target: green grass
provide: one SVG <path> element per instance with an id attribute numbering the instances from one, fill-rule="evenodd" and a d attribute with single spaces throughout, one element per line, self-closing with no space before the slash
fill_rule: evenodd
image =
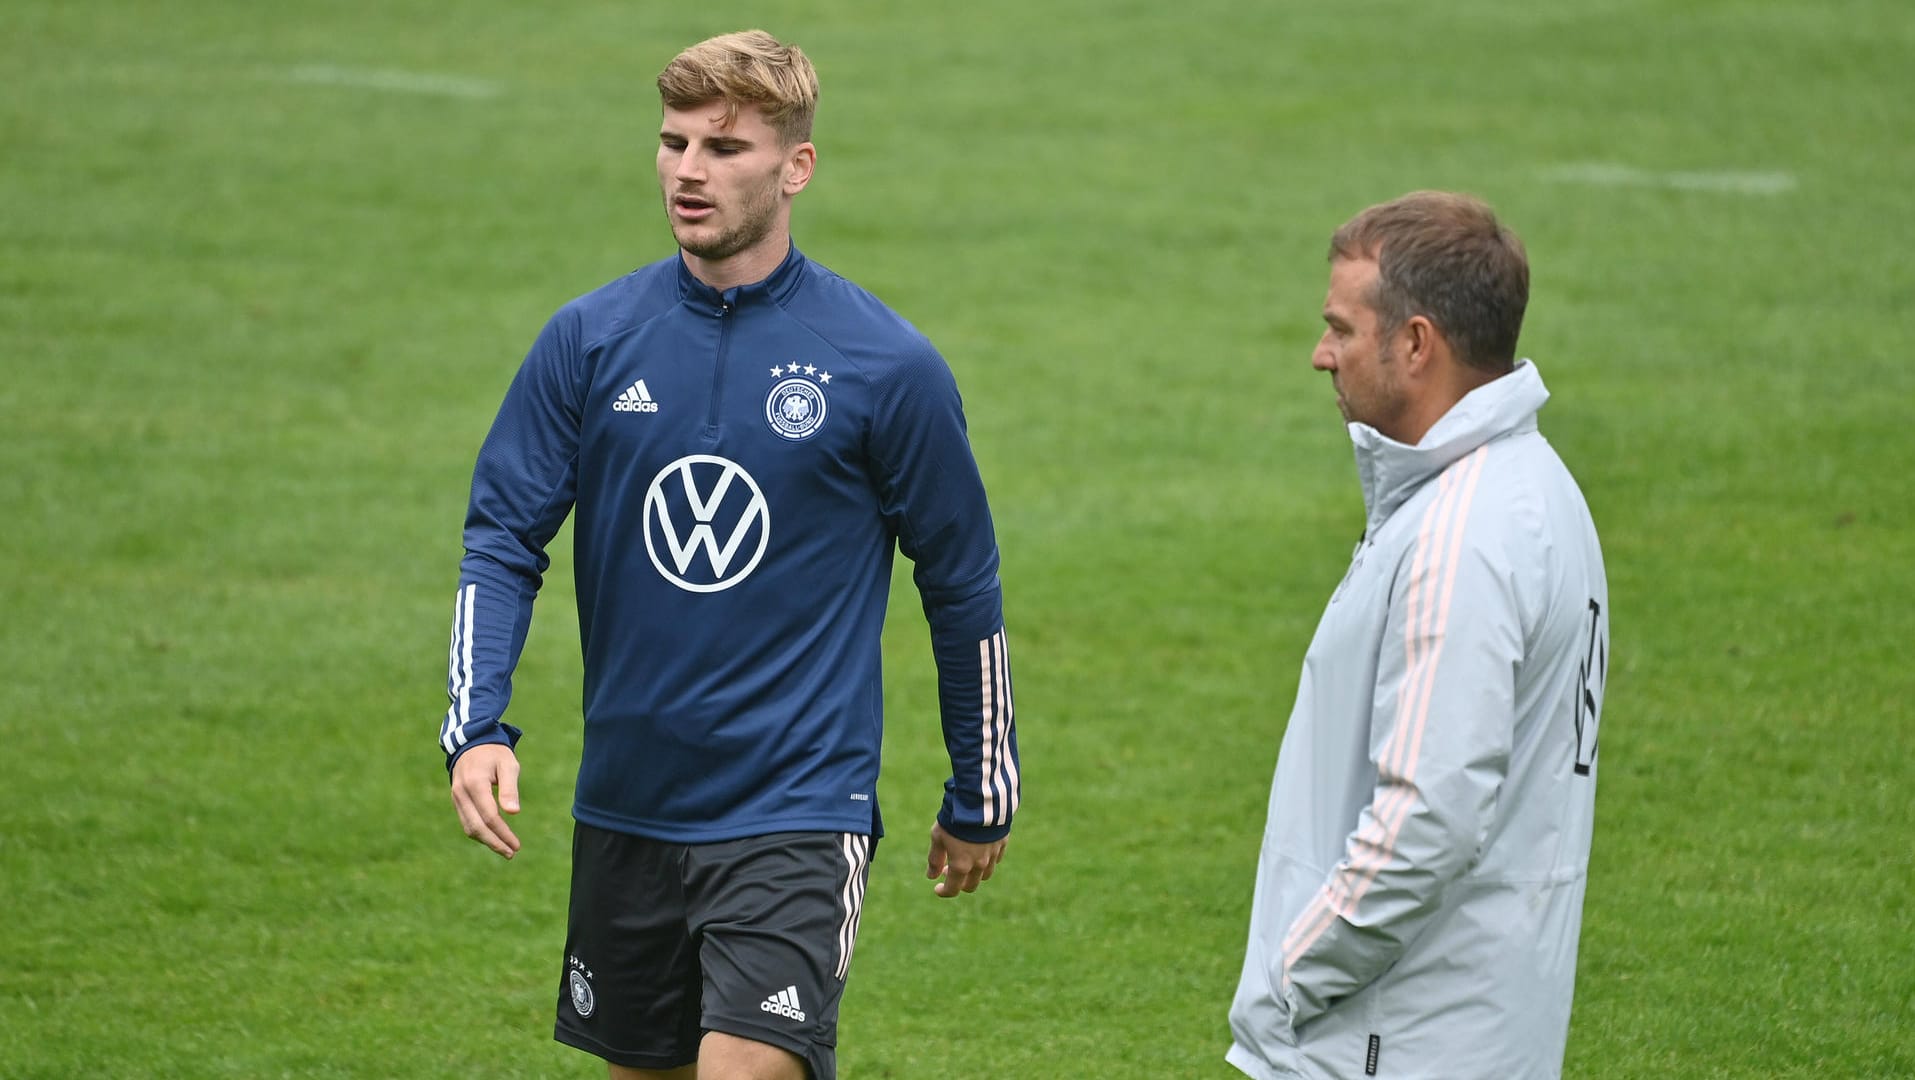
<path id="1" fill-rule="evenodd" d="M 820 173 L 795 222 L 806 252 L 878 292 L 938 342 L 958 373 L 997 515 L 1020 695 L 1026 803 L 1002 876 L 963 903 L 936 902 L 918 866 L 942 768 L 923 627 L 902 579 L 888 633 L 887 820 L 841 1030 L 846 1077 L 1219 1077 L 1269 776 L 1304 645 L 1361 523 L 1350 455 L 1322 377 L 1309 369 L 1329 231 L 1363 205 L 1421 186 L 1484 194 L 1529 242 L 1536 285 L 1524 341 L 1556 392 L 1542 425 L 1581 479 L 1604 533 L 1615 613 L 1598 828 L 1566 1074 L 1579 1077 L 1871 1077 L 1915 1074 L 1910 723 L 1915 692 L 1915 458 L 1909 109 L 1915 16 L 1894 0 L 1291 5 L 985 1 L 918 11 L 863 0 L 708 5 L 14 2 L 0 47 L 0 473 L 0 741 L 8 766 L 0 819 L 0 1077 L 594 1077 L 594 1061 L 548 1041 L 563 925 L 579 659 L 563 544 L 520 672 L 513 716 L 528 729 L 522 857 L 503 865 L 458 834 L 435 745 L 446 629 L 470 459 L 525 345 L 557 304 L 669 249 L 650 170 L 655 72 L 682 45 L 751 24 L 803 42 L 823 70 Z M 1657 176 L 1785 172 L 1795 186 L 1769 195 L 1682 189 Z M 315 70 L 465 80 L 433 94 L 318 81 Z M 1638 169 L 1643 185 L 1571 183 L 1559 169 Z"/>

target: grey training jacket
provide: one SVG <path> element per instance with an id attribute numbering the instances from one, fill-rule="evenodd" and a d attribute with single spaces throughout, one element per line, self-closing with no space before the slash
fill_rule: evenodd
<path id="1" fill-rule="evenodd" d="M 1246 958 L 1231 1013 L 1231 1063 L 1251 1077 L 1513 1079 L 1559 1076 L 1569 1018 L 1594 808 L 1597 736 L 1608 650 L 1608 594 L 1597 535 L 1581 491 L 1534 421 L 1548 394 L 1534 365 L 1527 361 L 1463 398 L 1413 448 L 1351 423 L 1368 527 L 1307 651 L 1296 702 L 1281 744 L 1257 875 Z"/>

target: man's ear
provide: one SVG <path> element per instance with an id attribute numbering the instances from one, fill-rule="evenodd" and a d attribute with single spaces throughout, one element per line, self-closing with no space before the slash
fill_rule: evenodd
<path id="1" fill-rule="evenodd" d="M 1428 317 L 1421 315 L 1412 315 L 1405 323 L 1400 332 L 1406 337 L 1405 362 L 1411 374 L 1420 374 L 1430 369 L 1431 362 L 1438 358 L 1439 353 L 1447 351 L 1447 343 L 1443 338 L 1440 331 Z"/>
<path id="2" fill-rule="evenodd" d="M 788 153 L 783 173 L 783 191 L 788 196 L 797 194 L 807 186 L 814 174 L 816 159 L 815 145 L 808 141 L 799 144 Z"/>

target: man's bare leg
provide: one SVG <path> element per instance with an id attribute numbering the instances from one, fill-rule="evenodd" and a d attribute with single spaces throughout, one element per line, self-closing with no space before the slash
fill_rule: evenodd
<path id="1" fill-rule="evenodd" d="M 655 1070 L 632 1068 L 609 1063 L 609 1080 L 697 1080 L 697 1068 L 695 1064 L 668 1070 Z"/>
<path id="2" fill-rule="evenodd" d="M 715 1080 L 807 1080 L 808 1068 L 801 1058 L 779 1047 L 719 1032 L 707 1032 L 702 1039 L 698 1064 L 670 1070 L 651 1070 L 609 1065 L 610 1080 Z"/>
<path id="3" fill-rule="evenodd" d="M 701 1042 L 697 1076 L 698 1080 L 807 1080 L 808 1068 L 802 1058 L 782 1048 L 721 1032 L 706 1032 Z"/>

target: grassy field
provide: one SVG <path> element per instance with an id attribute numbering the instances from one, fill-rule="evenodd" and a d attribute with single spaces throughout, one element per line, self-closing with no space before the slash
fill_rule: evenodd
<path id="1" fill-rule="evenodd" d="M 11 0 L 0 45 L 0 749 L 0 1077 L 595 1077 L 602 1069 L 548 1039 L 562 943 L 579 660 L 568 564 L 561 550 L 522 666 L 512 716 L 527 729 L 523 856 L 505 865 L 459 835 L 436 746 L 446 635 L 471 458 L 524 347 L 557 304 L 670 249 L 651 174 L 656 71 L 683 44 L 752 24 L 804 43 L 823 71 L 820 171 L 795 220 L 806 253 L 876 291 L 938 341 L 958 374 L 999 522 L 1025 759 L 1025 805 L 1003 874 L 975 898 L 940 903 L 918 875 L 942 767 L 923 624 L 903 576 L 888 630 L 887 819 L 841 1031 L 847 1079 L 1230 1077 L 1223 1055 L 1268 782 L 1305 642 L 1362 524 L 1354 472 L 1325 378 L 1310 370 L 1329 231 L 1363 205 L 1423 186 L 1485 195 L 1528 240 L 1535 286 L 1524 342 L 1556 394 L 1541 422 L 1585 486 L 1608 551 L 1614 626 L 1595 853 L 1566 1075 L 1578 1077 L 1882 1077 L 1915 1075 L 1915 756 L 1915 434 L 1915 261 L 1910 258 L 1915 16 L 1900 0 L 1273 4 L 1098 2 L 585 4 Z"/>

